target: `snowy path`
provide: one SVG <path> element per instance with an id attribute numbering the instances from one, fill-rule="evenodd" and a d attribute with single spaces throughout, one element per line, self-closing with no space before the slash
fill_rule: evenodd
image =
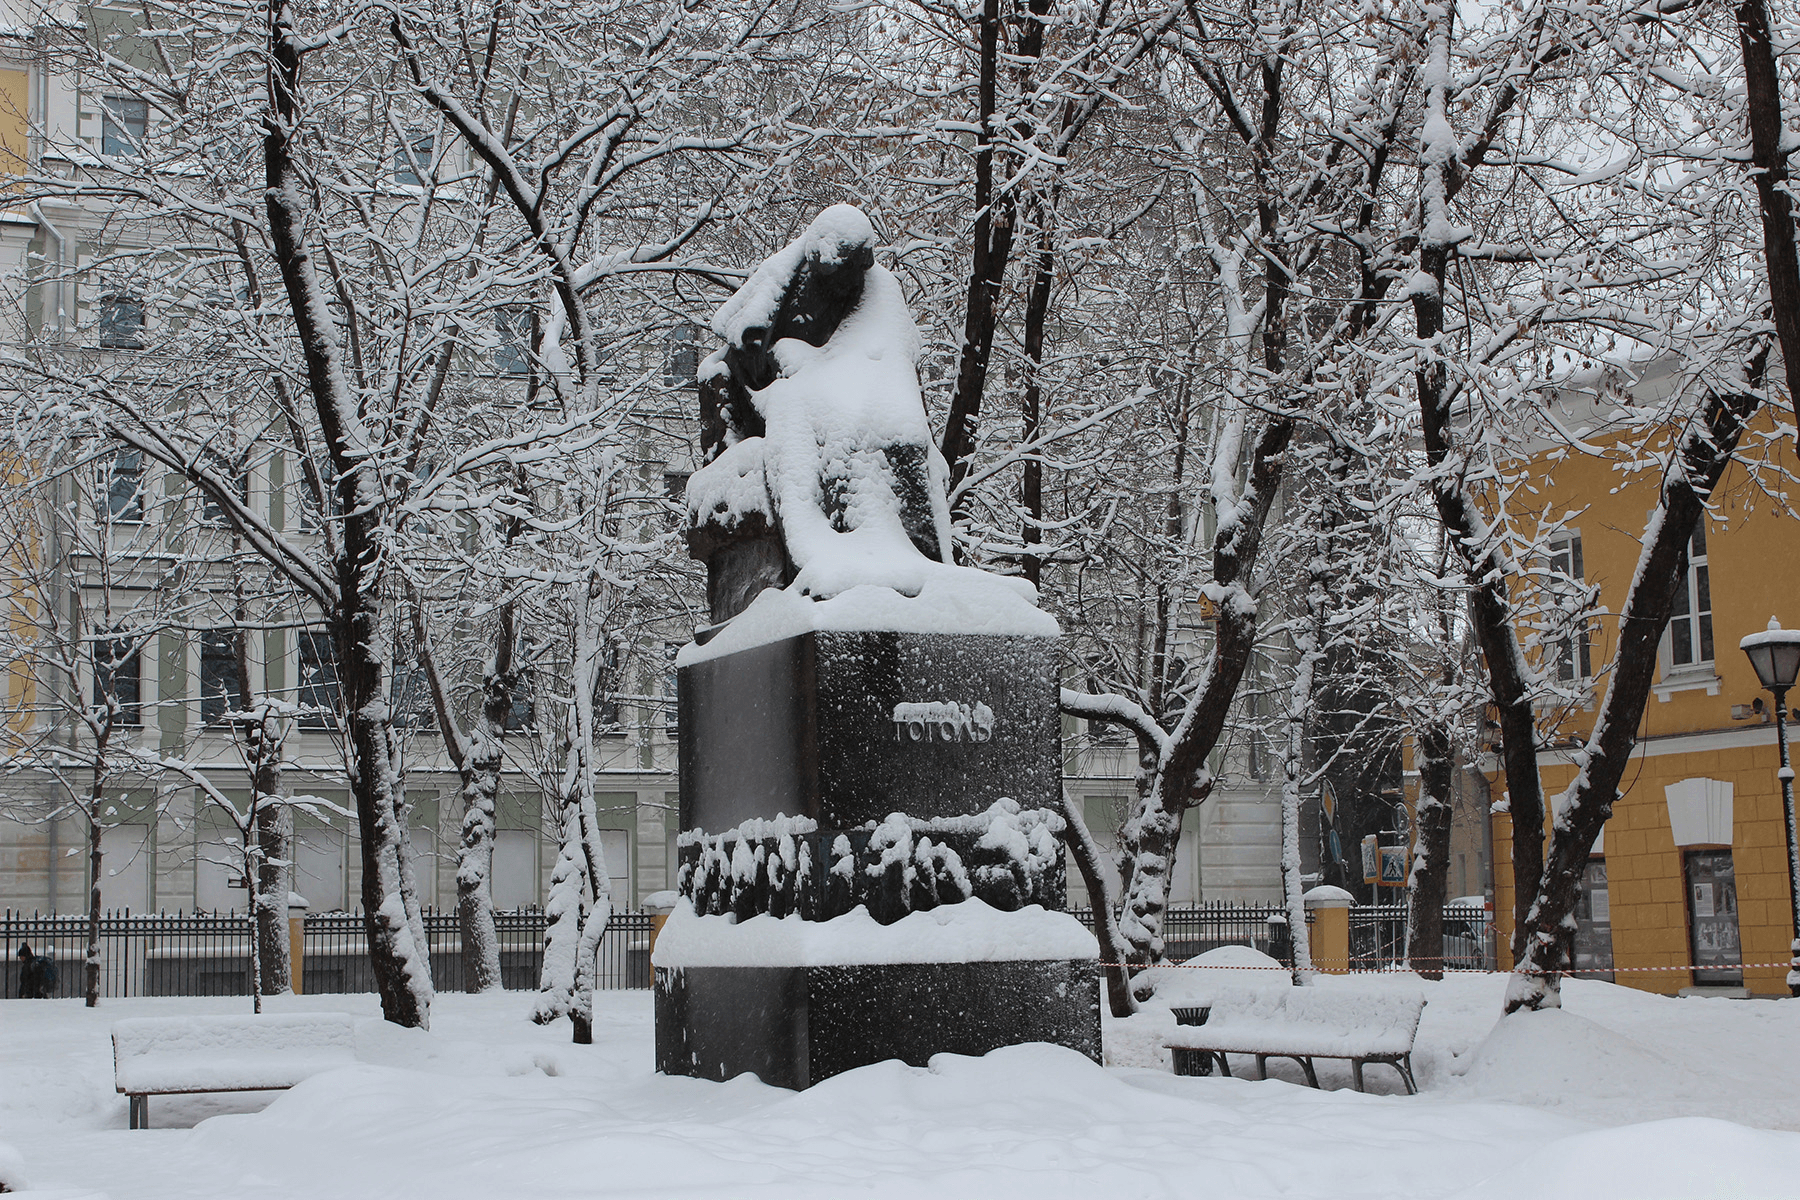
<path id="1" fill-rule="evenodd" d="M 430 1034 L 398 1030 L 371 1018 L 359 1027 L 359 1066 L 320 1076 L 283 1095 L 153 1100 L 153 1131 L 127 1132 L 124 1098 L 112 1094 L 107 1029 L 118 1016 L 244 1010 L 242 1000 L 120 1000 L 91 1013 L 76 1002 L 0 1002 L 0 1142 L 17 1148 L 26 1178 L 43 1196 L 176 1197 L 431 1197 L 903 1197 L 1049 1200 L 1062 1197 L 1508 1197 L 1532 1192 L 1554 1164 L 1557 1194 L 1603 1197 L 1800 1196 L 1800 1135 L 1746 1127 L 1800 1128 L 1800 1102 L 1789 1082 L 1800 1069 L 1800 1003 L 1672 1001 L 1598 984 L 1572 985 L 1566 1012 L 1509 1024 L 1483 1046 L 1498 1011 L 1499 977 L 1461 977 L 1439 985 L 1383 980 L 1379 985 L 1423 987 L 1431 998 L 1418 1039 L 1422 1097 L 1314 1091 L 1280 1080 L 1179 1079 L 1148 1065 L 1099 1068 L 1063 1050 L 1023 1046 L 978 1059 L 941 1057 L 929 1071 L 882 1063 L 794 1095 L 744 1079 L 721 1085 L 654 1076 L 648 995 L 607 993 L 594 1047 L 569 1046 L 566 1025 L 543 1030 L 526 1022 L 530 996 L 439 997 Z M 1116 1061 L 1154 1057 L 1150 1031 L 1110 1027 L 1108 1045 Z M 311 997 L 281 1001 L 280 1010 L 339 1009 L 374 1018 L 374 997 Z M 1348 1082 L 1326 1070 L 1328 1088 Z"/>

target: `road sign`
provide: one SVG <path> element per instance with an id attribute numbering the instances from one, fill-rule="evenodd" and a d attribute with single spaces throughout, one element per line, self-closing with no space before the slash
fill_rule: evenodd
<path id="1" fill-rule="evenodd" d="M 1381 847 L 1380 852 L 1380 874 L 1379 885 L 1385 887 L 1404 887 L 1406 882 L 1406 849 L 1403 845 L 1396 847 Z"/>

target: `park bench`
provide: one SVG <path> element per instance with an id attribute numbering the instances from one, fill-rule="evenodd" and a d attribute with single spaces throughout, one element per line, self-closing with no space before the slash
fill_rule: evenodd
<path id="1" fill-rule="evenodd" d="M 1229 1077 L 1228 1052 L 1254 1056 L 1260 1076 L 1265 1078 L 1268 1058 L 1289 1058 L 1299 1063 L 1310 1086 L 1319 1087 L 1312 1060 L 1322 1058 L 1349 1059 L 1357 1091 L 1363 1091 L 1363 1066 L 1377 1062 L 1395 1067 L 1411 1095 L 1418 1091 L 1409 1060 L 1425 999 L 1417 995 L 1297 987 L 1247 988 L 1223 987 L 1193 1005 L 1200 1024 L 1180 1024 L 1164 1044 L 1176 1052 L 1178 1074 L 1206 1074 L 1213 1059 Z"/>
<path id="2" fill-rule="evenodd" d="M 148 1096 L 287 1089 L 314 1074 L 356 1062 L 354 1021 L 348 1014 L 318 1013 L 311 1014 L 123 1019 L 112 1025 L 116 1091 L 130 1097 L 130 1129 L 148 1128 Z"/>

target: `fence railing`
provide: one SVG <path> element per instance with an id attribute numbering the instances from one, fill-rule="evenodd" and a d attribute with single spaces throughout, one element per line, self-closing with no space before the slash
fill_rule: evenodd
<path id="1" fill-rule="evenodd" d="M 100 989 L 103 996 L 228 996 L 249 994 L 250 921 L 243 915 L 169 914 L 145 915 L 118 912 L 105 914 L 100 925 Z M 1167 910 L 1163 930 L 1166 958 L 1178 962 L 1222 945 L 1247 945 L 1284 960 L 1287 956 L 1285 913 L 1279 905 L 1220 902 Z M 6 909 L 0 916 L 5 958 L 0 968 L 0 999 L 20 996 L 18 945 L 28 942 L 37 953 L 53 953 L 58 972 L 57 996 L 82 996 L 88 933 L 84 915 L 27 915 Z M 308 995 L 375 991 L 362 916 L 353 913 L 307 914 L 301 987 Z M 649 952 L 653 917 L 643 912 L 614 912 L 600 943 L 597 985 L 609 989 L 640 989 L 652 986 Z M 1404 961 L 1405 911 L 1400 904 L 1350 909 L 1351 970 L 1391 970 Z M 539 985 L 546 917 L 541 909 L 496 913 L 504 987 L 531 991 Z M 1445 909 L 1445 968 L 1487 970 L 1489 914 L 1477 907 L 1450 906 Z M 430 911 L 425 916 L 434 985 L 440 992 L 466 989 L 459 921 L 455 913 Z M 1072 914 L 1092 930 L 1093 912 L 1084 908 Z"/>
<path id="2" fill-rule="evenodd" d="M 249 995 L 252 925 L 245 915 L 167 914 L 143 915 L 112 911 L 102 917 L 99 942 L 100 992 L 105 997 Z M 5 960 L 0 969 L 0 999 L 20 996 L 19 944 L 29 944 L 35 953 L 52 953 L 58 974 L 56 996 L 83 996 L 89 930 L 86 916 L 25 914 L 8 910 L 0 914 Z M 307 914 L 301 984 L 305 994 L 325 994 L 375 991 L 362 916 L 355 913 Z M 652 916 L 643 912 L 614 912 L 599 945 L 597 986 L 604 988 L 648 988 L 652 982 L 649 962 Z M 546 917 L 541 909 L 496 913 L 503 983 L 507 989 L 532 990 L 539 987 Z M 455 913 L 429 911 L 424 915 L 435 989 L 442 991 L 464 991 L 465 978 L 459 921 Z"/>
<path id="3" fill-rule="evenodd" d="M 1224 945 L 1249 946 L 1285 959 L 1286 917 L 1283 906 L 1270 904 L 1243 904 L 1222 901 L 1170 909 L 1164 913 L 1163 936 L 1166 959 L 1180 961 Z M 1092 909 L 1078 909 L 1071 913 L 1090 930 L 1095 928 Z M 1271 915 L 1279 918 L 1274 927 L 1269 923 Z"/>
<path id="4" fill-rule="evenodd" d="M 1167 960 L 1181 961 L 1222 945 L 1245 945 L 1287 961 L 1285 909 L 1280 905 L 1217 903 L 1170 909 L 1164 915 L 1163 936 Z M 1406 917 L 1404 905 L 1357 906 L 1349 910 L 1350 970 L 1377 971 L 1397 969 L 1405 960 Z M 1444 968 L 1451 970 L 1491 970 L 1488 940 L 1491 917 L 1482 907 L 1446 906 L 1444 910 Z M 1092 910 L 1083 909 L 1073 912 L 1089 929 L 1095 928 Z"/>
<path id="5" fill-rule="evenodd" d="M 1406 920 L 1405 906 L 1401 904 L 1352 907 L 1349 912 L 1350 969 L 1354 971 L 1395 970 L 1405 962 Z M 1479 970 L 1492 969 L 1488 946 L 1492 915 L 1479 906 L 1445 906 L 1444 911 L 1444 970 Z"/>

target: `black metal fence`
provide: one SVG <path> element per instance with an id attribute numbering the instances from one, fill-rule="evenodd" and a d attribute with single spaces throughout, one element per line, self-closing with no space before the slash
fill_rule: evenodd
<path id="1" fill-rule="evenodd" d="M 1285 910 L 1282 906 L 1220 902 L 1167 910 L 1162 931 L 1167 959 L 1178 962 L 1222 945 L 1247 945 L 1284 961 L 1290 960 Z M 1349 930 L 1351 971 L 1397 970 L 1405 961 L 1405 905 L 1383 905 L 1350 908 Z M 1490 916 L 1482 907 L 1446 906 L 1444 910 L 1444 967 L 1450 970 L 1491 970 L 1489 947 Z M 1084 909 L 1073 914 L 1089 928 L 1094 929 L 1093 911 Z"/>
<path id="2" fill-rule="evenodd" d="M 164 914 L 148 916 L 108 912 L 99 927 L 102 996 L 227 996 L 249 994 L 250 921 L 242 915 Z M 1167 910 L 1163 930 L 1166 958 L 1178 962 L 1222 945 L 1246 945 L 1285 960 L 1288 956 L 1285 911 L 1278 905 L 1219 902 Z M 0 967 L 0 999 L 20 996 L 19 944 L 53 955 L 58 973 L 57 996 L 82 996 L 88 925 L 83 915 L 27 915 L 6 909 L 0 918 L 6 960 Z M 356 913 L 307 914 L 301 987 L 308 995 L 375 991 L 362 917 Z M 650 949 L 653 915 L 643 912 L 616 912 L 611 918 L 600 944 L 598 986 L 609 989 L 641 989 L 651 987 Z M 1350 909 L 1351 970 L 1392 970 L 1404 962 L 1405 906 L 1385 905 Z M 503 986 L 516 990 L 535 990 L 540 978 L 546 917 L 541 909 L 497 913 Z M 1445 969 L 1489 969 L 1489 914 L 1477 906 L 1445 908 Z M 425 915 L 434 986 L 441 991 L 464 991 L 465 979 L 458 916 L 432 911 Z M 1093 911 L 1084 909 L 1072 913 L 1092 930 Z"/>
<path id="3" fill-rule="evenodd" d="M 244 915 L 162 914 L 150 916 L 110 911 L 101 920 L 99 945 L 100 989 L 102 996 L 226 996 L 250 994 L 251 923 Z M 56 996 L 82 996 L 89 930 L 85 916 L 24 914 L 5 909 L 0 918 L 6 960 L 0 970 L 0 999 L 20 996 L 20 944 L 29 944 L 35 953 L 52 955 L 58 974 Z M 325 994 L 375 991 L 362 916 L 354 913 L 307 914 L 301 984 L 305 994 Z M 646 912 L 615 912 L 600 942 L 597 985 L 605 989 L 650 987 L 649 954 L 653 917 Z M 531 990 L 539 986 L 546 917 L 541 909 L 497 913 L 503 985 L 508 989 Z M 430 911 L 424 914 L 434 985 L 438 991 L 464 991 L 465 982 L 459 922 L 456 914 Z"/>
<path id="4" fill-rule="evenodd" d="M 1350 969 L 1354 971 L 1397 970 L 1405 961 L 1406 917 L 1404 904 L 1352 907 L 1349 912 Z M 1491 970 L 1489 948 L 1491 915 L 1478 906 L 1446 906 L 1444 910 L 1444 970 Z"/>
<path id="5" fill-rule="evenodd" d="M 1166 959 L 1181 961 L 1223 945 L 1250 946 L 1278 958 L 1286 958 L 1286 915 L 1283 906 L 1267 904 L 1243 904 L 1221 901 L 1201 905 L 1167 909 L 1164 915 L 1163 936 Z M 1090 931 L 1095 927 L 1092 909 L 1079 909 L 1072 912 Z M 1278 918 L 1273 926 L 1270 922 L 1271 917 Z"/>

